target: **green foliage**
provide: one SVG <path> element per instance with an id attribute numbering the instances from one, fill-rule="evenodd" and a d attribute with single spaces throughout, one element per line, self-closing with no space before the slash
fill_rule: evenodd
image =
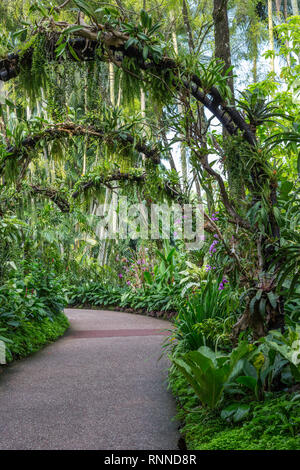
<path id="1" fill-rule="evenodd" d="M 17 268 L 14 259 L 15 252 L 14 251 L 16 246 L 21 243 L 22 235 L 22 229 L 28 230 L 28 226 L 24 222 L 20 220 L 15 216 L 6 215 L 0 219 L 0 280 L 6 277 L 10 270 L 16 270 Z"/>
<path id="2" fill-rule="evenodd" d="M 300 276 L 299 268 L 300 264 L 300 244 L 295 243 L 288 246 L 283 247 L 278 250 L 274 258 L 273 257 L 272 265 L 278 264 L 279 268 L 277 270 L 277 285 L 279 292 L 283 285 L 287 280 L 292 278 L 289 288 L 289 295 L 293 293 L 299 284 Z"/>
<path id="3" fill-rule="evenodd" d="M 148 57 L 156 63 L 162 58 L 163 50 L 161 42 L 155 37 L 155 33 L 161 28 L 161 23 L 152 24 L 152 18 L 145 10 L 141 10 L 140 15 L 141 23 L 137 25 L 136 23 L 121 23 L 121 31 L 130 35 L 130 37 L 125 44 L 125 48 L 127 49 L 132 46 L 137 47 L 142 53 L 144 60 L 147 60 Z"/>
<path id="4" fill-rule="evenodd" d="M 228 380 L 239 360 L 249 352 L 249 345 L 245 342 L 241 342 L 237 348 L 232 350 L 230 354 L 226 355 L 214 352 L 209 348 L 205 346 L 200 347 L 197 351 L 191 351 L 177 357 L 171 357 L 173 362 L 187 379 L 198 396 L 202 404 L 214 409 L 219 403 L 222 397 L 225 386 Z"/>
<path id="5" fill-rule="evenodd" d="M 136 309 L 143 309 L 148 312 L 156 312 L 159 316 L 163 312 L 174 314 L 177 310 L 180 303 L 179 294 L 180 292 L 177 286 L 171 285 L 162 286 L 160 285 L 155 284 L 135 291 L 131 290 L 122 295 L 120 305 L 123 307 L 128 307 Z"/>
<path id="6" fill-rule="evenodd" d="M 180 283 L 183 286 L 182 293 L 183 298 L 185 294 L 191 289 L 197 289 L 203 280 L 205 276 L 205 271 L 203 266 L 199 267 L 193 263 L 186 261 L 186 263 L 185 270 L 181 271 L 180 274 L 181 278 Z"/>
<path id="7" fill-rule="evenodd" d="M 251 352 L 241 363 L 239 368 L 226 387 L 226 394 L 232 396 L 247 395 L 254 396 L 256 400 L 263 400 L 270 391 L 280 390 L 287 386 L 292 386 L 300 381 L 299 358 L 299 328 L 297 324 L 295 328 L 288 327 L 284 334 L 277 331 L 272 331 L 265 337 L 260 340 L 256 346 L 251 345 Z"/>
<path id="8" fill-rule="evenodd" d="M 44 33 L 38 33 L 34 35 L 26 45 L 26 48 L 23 48 L 22 52 L 23 56 L 27 50 L 32 49 L 32 58 L 30 63 L 25 62 L 21 69 L 18 80 L 19 80 L 19 84 L 29 97 L 31 103 L 35 103 L 37 98 L 41 95 L 41 89 L 47 87 L 48 83 L 48 65 L 46 45 L 46 38 Z"/>
<path id="9" fill-rule="evenodd" d="M 202 281 L 199 290 L 193 294 L 188 296 L 188 300 L 181 305 L 178 315 L 175 320 L 176 329 L 175 332 L 175 338 L 181 343 L 181 347 L 186 351 L 195 350 L 204 345 L 214 348 L 219 343 L 228 344 L 229 338 L 230 327 L 236 316 L 236 312 L 239 305 L 238 297 L 234 291 L 230 290 L 218 290 L 222 277 L 215 281 L 211 276 L 206 280 Z"/>
<path id="10" fill-rule="evenodd" d="M 51 318 L 47 317 L 39 320 L 29 320 L 23 319 L 17 328 L 10 328 L 5 331 L 5 336 L 8 341 L 6 345 L 7 361 L 23 358 L 37 351 L 47 344 L 54 341 L 59 337 L 63 335 L 66 330 L 69 326 L 69 322 L 67 318 L 63 313 L 59 313 L 55 317 Z"/>
<path id="11" fill-rule="evenodd" d="M 13 276 L 0 286 L 0 298 L 1 302 L 0 309 L 0 323 L 1 327 L 9 327 L 18 328 L 23 321 L 40 321 L 46 318 L 52 319 L 63 311 L 66 301 L 62 289 L 61 281 L 56 278 L 55 273 L 47 270 L 38 263 L 29 264 L 25 263 L 23 268 L 25 273 L 15 272 Z"/>
<path id="12" fill-rule="evenodd" d="M 205 93 L 209 92 L 213 87 L 217 87 L 220 94 L 223 100 L 232 98 L 232 93 L 228 84 L 228 80 L 231 75 L 232 77 L 232 71 L 233 67 L 230 67 L 226 70 L 224 70 L 224 62 L 217 59 L 213 59 L 208 63 L 203 63 L 197 62 L 195 71 L 200 78 L 202 88 Z"/>
<path id="13" fill-rule="evenodd" d="M 76 306 L 82 305 L 97 306 L 115 306 L 120 304 L 122 294 L 125 290 L 115 286 L 107 285 L 102 285 L 98 283 L 86 283 L 79 286 L 70 286 L 68 289 L 68 296 L 69 304 Z"/>
<path id="14" fill-rule="evenodd" d="M 266 346 L 269 355 L 279 353 L 281 357 L 285 359 L 289 365 L 293 376 L 296 382 L 300 382 L 300 326 L 296 324 L 295 328 L 288 327 L 284 334 L 276 330 L 271 331 L 267 336 L 261 339 L 263 346 Z"/>
<path id="15" fill-rule="evenodd" d="M 68 289 L 68 297 L 70 305 L 108 306 L 113 307 L 131 308 L 135 310 L 143 310 L 146 312 L 173 312 L 177 310 L 179 293 L 175 286 L 157 286 L 156 284 L 148 287 L 137 289 L 133 289 L 130 287 L 114 287 L 110 285 L 105 285 L 97 283 L 92 284 L 88 283 L 79 286 L 75 286 Z"/>
<path id="16" fill-rule="evenodd" d="M 241 403 L 225 408 L 228 412 L 221 417 L 218 410 L 210 410 L 201 407 L 191 388 L 182 374 L 174 366 L 168 371 L 171 390 L 179 402 L 177 418 L 183 423 L 180 430 L 185 440 L 188 450 L 295 450 L 300 448 L 299 427 L 300 398 L 298 394 L 277 394 L 271 395 L 263 402 Z M 239 407 L 245 414 L 242 420 L 234 420 L 233 418 Z"/>
<path id="17" fill-rule="evenodd" d="M 266 98 L 259 88 L 255 89 L 255 88 L 241 93 L 243 100 L 237 100 L 240 107 L 245 113 L 251 126 L 257 127 L 262 125 L 266 123 L 272 123 L 276 122 L 275 118 L 282 118 L 286 117 L 283 113 L 279 111 L 277 103 L 273 102 L 267 102 Z"/>
<path id="18" fill-rule="evenodd" d="M 225 420 L 232 421 L 233 423 L 237 423 L 243 420 L 248 416 L 250 409 L 250 405 L 245 403 L 233 403 L 228 406 L 222 410 L 220 417 Z"/>

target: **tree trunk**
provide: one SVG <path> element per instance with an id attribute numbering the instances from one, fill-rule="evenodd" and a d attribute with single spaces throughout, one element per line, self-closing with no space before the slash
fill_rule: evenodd
<path id="1" fill-rule="evenodd" d="M 299 15 L 298 1 L 296 0 L 291 0 L 292 9 L 293 13 L 293 15 Z"/>
<path id="2" fill-rule="evenodd" d="M 145 93 L 142 87 L 140 90 L 140 98 L 141 112 L 141 116 L 143 121 L 145 120 L 146 112 L 146 98 Z M 143 153 L 142 156 L 143 161 L 144 163 L 146 158 L 144 154 Z"/>
<path id="3" fill-rule="evenodd" d="M 268 19 L 269 39 L 269 46 L 270 50 L 274 52 L 274 40 L 273 21 L 273 11 L 272 0 L 268 0 Z M 272 54 L 271 61 L 271 72 L 274 73 L 275 69 L 274 57 Z"/>
<path id="4" fill-rule="evenodd" d="M 215 46 L 215 58 L 220 59 L 224 62 L 224 71 L 226 71 L 231 65 L 230 35 L 228 18 L 227 9 L 228 0 L 214 0 L 213 17 L 214 24 Z M 234 84 L 232 74 L 228 80 L 228 84 L 231 90 L 232 94 L 232 98 L 234 99 Z"/>
<path id="5" fill-rule="evenodd" d="M 256 83 L 257 81 L 257 55 L 255 54 L 253 58 L 253 66 L 252 70 L 253 76 L 253 83 Z"/>
<path id="6" fill-rule="evenodd" d="M 284 0 L 284 18 L 286 21 L 287 17 L 287 11 L 288 7 L 287 4 L 287 0 Z"/>
<path id="7" fill-rule="evenodd" d="M 181 169 L 183 180 L 183 188 L 187 188 L 187 164 L 186 151 L 182 143 L 180 143 L 180 157 Z M 172 38 L 174 50 L 177 56 L 178 54 L 178 46 L 176 33 L 175 26 L 172 29 Z M 181 104 L 178 104 L 178 114 L 181 115 L 183 111 Z M 171 20 L 174 24 L 175 22 L 175 18 L 173 12 L 171 12 L 170 15 Z M 187 13 L 187 8 L 184 0 L 185 7 Z"/>
<path id="8" fill-rule="evenodd" d="M 281 17 L 281 13 L 280 11 L 282 0 L 276 0 L 276 12 L 279 19 Z"/>
<path id="9" fill-rule="evenodd" d="M 88 102 L 88 96 L 87 92 L 88 88 L 88 77 L 86 72 L 84 80 L 84 114 L 87 115 L 88 109 L 88 105 L 87 100 Z M 87 154 L 87 142 L 88 140 L 86 135 L 84 139 L 83 150 L 83 158 L 82 175 L 84 175 L 86 174 Z"/>
<path id="10" fill-rule="evenodd" d="M 114 89 L 115 85 L 114 66 L 112 62 L 109 62 L 109 85 L 110 95 L 110 99 L 112 106 L 115 106 L 115 94 Z"/>
<path id="11" fill-rule="evenodd" d="M 284 0 L 283 9 L 283 16 L 285 22 L 287 18 L 287 0 Z M 287 54 L 287 64 L 289 68 L 291 65 L 291 59 L 289 51 Z M 287 49 L 289 49 L 289 42 L 287 39 L 286 44 Z"/>

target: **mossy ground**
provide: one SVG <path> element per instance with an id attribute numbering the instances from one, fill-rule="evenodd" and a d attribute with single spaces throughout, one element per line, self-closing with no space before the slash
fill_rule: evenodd
<path id="1" fill-rule="evenodd" d="M 178 411 L 177 418 L 183 425 L 181 429 L 188 450 L 300 450 L 300 394 L 279 393 L 271 395 L 262 402 L 251 402 L 251 412 L 248 418 L 241 423 L 233 424 L 220 418 L 220 409 L 210 410 L 201 407 L 197 398 L 183 376 L 177 371 L 172 368 L 169 374 L 170 387 L 178 402 Z"/>

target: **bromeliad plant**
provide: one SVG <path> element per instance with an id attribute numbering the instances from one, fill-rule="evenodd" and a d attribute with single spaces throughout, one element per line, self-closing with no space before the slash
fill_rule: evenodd
<path id="1" fill-rule="evenodd" d="M 206 346 L 202 346 L 194 351 L 190 351 L 184 354 L 173 354 L 171 358 L 172 362 L 186 378 L 203 405 L 213 408 L 218 407 L 225 392 L 228 402 L 228 396 L 236 401 L 238 397 L 252 395 L 257 400 L 264 400 L 265 392 L 275 390 L 280 382 L 290 386 L 300 382 L 300 353 L 299 326 L 295 330 L 289 329 L 284 335 L 277 331 L 273 331 L 256 346 L 245 341 L 241 341 L 236 349 L 234 349 L 227 355 L 223 352 L 215 352 Z M 223 415 L 224 419 L 231 417 L 237 422 L 248 414 L 250 407 L 246 403 L 243 407 L 234 402 L 224 409 Z"/>
<path id="2" fill-rule="evenodd" d="M 214 408 L 219 404 L 222 398 L 225 386 L 239 361 L 249 352 L 249 344 L 244 341 L 228 355 L 216 352 L 205 346 L 201 346 L 198 350 L 189 352 L 184 354 L 179 357 L 170 357 L 175 365 L 182 373 L 186 378 L 199 398 L 202 405 Z"/>
<path id="3" fill-rule="evenodd" d="M 284 334 L 278 331 L 272 331 L 255 345 L 251 345 L 251 353 L 244 359 L 241 367 L 235 377 L 232 377 L 230 382 L 226 388 L 226 393 L 233 395 L 246 395 L 246 391 L 251 393 L 258 400 L 264 399 L 266 393 L 282 388 L 282 386 L 292 386 L 300 381 L 300 330 L 298 325 L 294 328 L 288 328 Z"/>

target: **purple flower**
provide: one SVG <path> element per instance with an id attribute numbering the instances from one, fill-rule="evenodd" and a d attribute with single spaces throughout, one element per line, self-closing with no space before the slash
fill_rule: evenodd
<path id="1" fill-rule="evenodd" d="M 218 234 L 214 234 L 214 237 L 218 239 Z"/>
<path id="2" fill-rule="evenodd" d="M 216 251 L 215 245 L 219 243 L 218 242 L 217 240 L 214 240 L 209 248 L 209 252 L 211 256 L 213 252 L 214 254 Z"/>
<path id="3" fill-rule="evenodd" d="M 125 283 L 129 286 L 131 285 L 131 282 L 129 280 Z"/>
<path id="4" fill-rule="evenodd" d="M 123 275 L 121 273 L 118 275 L 120 279 L 121 277 L 122 279 Z"/>
<path id="5" fill-rule="evenodd" d="M 210 265 L 206 265 L 206 272 L 210 271 L 212 268 Z"/>
<path id="6" fill-rule="evenodd" d="M 219 284 L 219 290 L 223 290 L 225 286 L 223 285 L 229 282 L 226 278 L 223 278 L 222 282 Z"/>

